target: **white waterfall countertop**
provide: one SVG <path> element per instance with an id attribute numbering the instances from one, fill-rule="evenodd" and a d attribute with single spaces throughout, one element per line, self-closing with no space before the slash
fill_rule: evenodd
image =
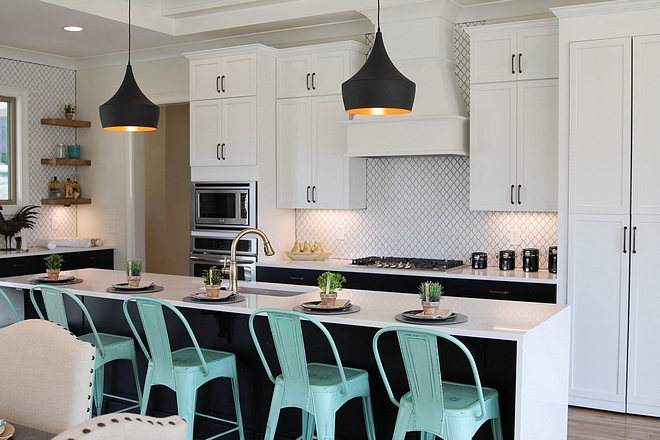
<path id="1" fill-rule="evenodd" d="M 430 326 L 453 335 L 488 340 L 512 341 L 515 345 L 515 416 L 514 439 L 537 440 L 566 440 L 567 426 L 569 370 L 570 307 L 566 305 L 450 297 L 441 299 L 442 308 L 451 308 L 469 318 L 464 323 Z M 190 302 L 186 299 L 193 293 L 199 293 L 203 287 L 202 278 L 144 273 L 141 280 L 164 287 L 162 291 L 136 294 L 163 299 L 180 308 L 206 309 L 245 315 L 264 307 L 290 309 L 303 303 L 319 299 L 319 289 L 315 287 L 268 283 L 244 282 L 239 283 L 239 294 L 246 299 L 241 302 L 224 304 L 220 302 Z M 338 294 L 338 298 L 347 298 L 361 309 L 357 313 L 314 315 L 320 321 L 339 325 L 379 328 L 395 325 L 414 326 L 418 325 L 396 321 L 395 316 L 404 311 L 421 309 L 420 300 L 416 295 L 399 293 L 345 289 Z M 62 286 L 74 294 L 122 301 L 133 293 L 110 293 L 105 290 L 113 284 L 125 282 L 125 272 L 97 269 L 63 271 L 62 276 L 72 275 L 83 280 L 79 283 Z M 29 289 L 35 285 L 31 282 L 36 275 L 0 278 L 0 286 L 4 288 Z M 271 294 L 241 293 L 240 288 L 263 289 Z"/>

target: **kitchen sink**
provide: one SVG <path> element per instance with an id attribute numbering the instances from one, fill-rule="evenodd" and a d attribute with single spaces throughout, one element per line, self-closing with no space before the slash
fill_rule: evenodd
<path id="1" fill-rule="evenodd" d="M 263 286 L 261 285 L 252 287 L 252 286 L 239 285 L 238 292 L 240 294 L 252 294 L 274 296 L 287 297 L 300 295 L 309 293 L 315 290 L 313 287 L 283 286 Z"/>

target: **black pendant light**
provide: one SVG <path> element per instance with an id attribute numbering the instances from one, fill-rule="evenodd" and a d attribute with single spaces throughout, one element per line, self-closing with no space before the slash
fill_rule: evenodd
<path id="1" fill-rule="evenodd" d="M 102 126 L 104 130 L 130 132 L 144 132 L 157 130 L 160 108 L 152 102 L 143 94 L 135 80 L 130 62 L 131 44 L 131 1 L 129 0 L 129 12 L 128 19 L 129 29 L 128 63 L 123 81 L 115 95 L 104 104 L 99 107 L 99 112 Z"/>
<path id="2" fill-rule="evenodd" d="M 360 70 L 352 77 L 342 84 L 342 96 L 346 112 L 353 114 L 374 115 L 390 115 L 411 113 L 415 95 L 416 85 L 397 70 L 387 54 L 380 29 L 380 0 L 378 0 L 378 24 L 375 41 L 370 55 Z"/>

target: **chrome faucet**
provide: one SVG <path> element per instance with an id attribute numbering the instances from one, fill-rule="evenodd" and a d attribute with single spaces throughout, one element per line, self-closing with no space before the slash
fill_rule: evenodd
<path id="1" fill-rule="evenodd" d="M 235 236 L 231 244 L 230 259 L 230 264 L 229 268 L 223 266 L 223 274 L 229 276 L 230 287 L 229 291 L 238 294 L 238 273 L 236 257 L 236 249 L 238 241 L 246 234 L 253 233 L 261 237 L 264 247 L 264 252 L 267 256 L 271 256 L 275 254 L 275 252 L 272 247 L 267 236 L 266 236 L 264 232 L 256 228 L 249 228 L 241 231 Z"/>

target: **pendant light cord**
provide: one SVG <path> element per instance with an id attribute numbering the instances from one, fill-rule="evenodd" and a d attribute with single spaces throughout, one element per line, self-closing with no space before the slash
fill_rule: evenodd
<path id="1" fill-rule="evenodd" d="M 128 65 L 132 64 L 131 63 L 131 0 L 128 0 Z"/>
<path id="2" fill-rule="evenodd" d="M 380 0 L 378 0 L 377 5 L 377 31 L 380 32 Z M 130 3 L 130 0 L 129 1 Z"/>

